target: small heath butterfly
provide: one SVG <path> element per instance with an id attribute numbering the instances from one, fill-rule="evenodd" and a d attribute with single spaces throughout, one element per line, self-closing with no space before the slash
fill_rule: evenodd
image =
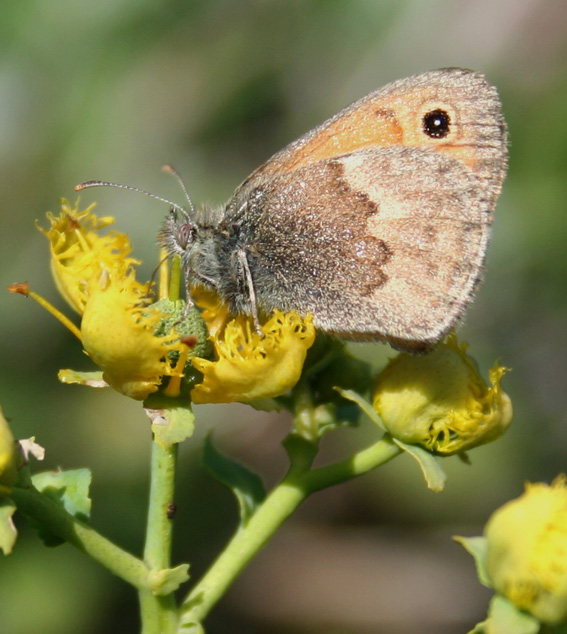
<path id="1" fill-rule="evenodd" d="M 258 329 L 261 317 L 277 309 L 312 315 L 316 328 L 348 340 L 385 341 L 395 348 L 413 352 L 426 351 L 447 334 L 463 314 L 481 278 L 494 210 L 507 167 L 506 129 L 497 92 L 479 73 L 455 67 L 418 74 L 389 84 L 359 100 L 275 154 L 240 185 L 224 208 L 189 210 L 174 204 L 158 238 L 170 255 L 180 255 L 187 283 L 213 288 L 234 314 L 252 315 Z M 78 187 L 106 184 L 96 180 Z"/>

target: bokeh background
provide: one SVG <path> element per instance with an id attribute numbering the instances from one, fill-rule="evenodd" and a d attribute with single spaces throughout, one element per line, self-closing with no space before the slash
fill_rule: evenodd
<path id="1" fill-rule="evenodd" d="M 74 184 L 95 177 L 137 185 L 182 202 L 179 186 L 159 168 L 169 161 L 185 176 L 194 201 L 221 204 L 248 173 L 281 147 L 352 101 L 391 80 L 438 67 L 463 66 L 482 71 L 498 86 L 510 129 L 510 172 L 497 212 L 485 281 L 461 331 L 485 374 L 496 358 L 514 369 L 503 381 L 515 405 L 515 421 L 503 440 L 472 452 L 470 467 L 454 458 L 443 461 L 450 478 L 443 494 L 428 492 L 416 466 L 407 457 L 309 500 L 243 574 L 207 622 L 208 634 L 273 633 L 388 634 L 465 632 L 484 616 L 489 595 L 477 582 L 472 559 L 449 538 L 454 534 L 477 535 L 493 509 L 522 491 L 524 480 L 549 480 L 566 469 L 567 415 L 567 4 L 550 0 L 312 0 L 205 0 L 156 2 L 149 0 L 1 0 L 0 11 L 0 287 L 23 279 L 62 308 L 47 270 L 47 243 L 33 225 L 48 210 L 57 211 L 59 198 L 75 199 Z M 48 449 L 44 467 L 93 469 L 93 526 L 137 554 L 143 546 L 150 444 L 149 427 L 139 405 L 111 392 L 59 385 L 56 376 L 59 367 L 91 368 L 74 338 L 32 301 L 5 293 L 0 300 L 0 402 L 18 437 L 34 436 Z M 4 634 L 31 632 L 66 634 L 135 633 L 138 628 L 136 593 L 68 545 L 48 551 L 24 521 L 18 520 L 20 539 L 12 556 L 0 559 L 0 631 Z M 198 407 L 198 434 L 181 449 L 175 561 L 190 560 L 197 578 L 236 526 L 236 505 L 229 492 L 212 480 L 200 465 L 199 451 L 204 433 L 212 428 L 220 448 L 262 472 L 269 485 L 284 473 L 285 461 L 280 442 L 289 427 L 289 418 L 236 405 Z M 155 237 L 167 209 L 154 200 L 116 190 L 85 191 L 83 202 L 98 201 L 98 212 L 116 216 L 118 229 L 129 233 L 148 277 L 156 263 Z M 366 427 L 338 432 L 325 440 L 323 451 L 328 458 L 362 445 L 375 432 Z M 356 354 L 386 358 L 387 348 L 356 347 Z"/>

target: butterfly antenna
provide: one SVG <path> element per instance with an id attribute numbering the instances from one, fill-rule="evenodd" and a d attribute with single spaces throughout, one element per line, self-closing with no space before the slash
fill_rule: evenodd
<path id="1" fill-rule="evenodd" d="M 194 205 L 191 199 L 187 188 L 185 183 L 183 179 L 177 170 L 171 164 L 167 164 L 162 167 L 162 171 L 173 175 L 176 179 L 180 185 L 187 201 L 190 210 L 194 215 L 195 209 Z"/>
<path id="2" fill-rule="evenodd" d="M 96 187 L 113 187 L 123 189 L 140 193 L 152 198 L 160 201 L 166 204 L 172 208 L 178 211 L 193 225 L 193 222 L 189 213 L 185 208 L 165 198 L 142 189 L 132 186 L 107 181 L 97 180 L 91 180 L 79 184 L 74 187 L 75 191 L 81 191 L 85 189 Z M 191 205 L 191 210 L 193 210 L 193 205 Z"/>

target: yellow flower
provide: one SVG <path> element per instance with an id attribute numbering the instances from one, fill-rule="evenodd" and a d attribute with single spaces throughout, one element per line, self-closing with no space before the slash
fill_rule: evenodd
<path id="1" fill-rule="evenodd" d="M 494 513 L 487 524 L 485 532 L 487 540 L 486 568 L 494 589 L 521 609 L 527 611 L 547 625 L 567 624 L 567 489 L 565 476 L 560 476 L 549 486 L 543 483 L 527 484 L 525 494 L 506 504 Z"/>
<path id="2" fill-rule="evenodd" d="M 82 315 L 88 297 L 90 281 L 98 279 L 102 272 L 114 271 L 118 267 L 123 273 L 141 262 L 127 257 L 132 250 L 128 237 L 114 230 L 101 237 L 96 233 L 114 223 L 114 219 L 110 217 L 98 218 L 91 212 L 95 205 L 91 205 L 85 210 L 79 211 L 78 202 L 72 208 L 64 198 L 61 202 L 61 213 L 58 217 L 49 212 L 47 217 L 51 225 L 49 229 L 37 228 L 49 239 L 51 254 L 51 267 L 56 286 L 63 297 L 76 312 Z M 147 287 L 138 286 L 142 296 L 147 292 Z"/>
<path id="3" fill-rule="evenodd" d="M 154 332 L 165 313 L 154 305 L 150 306 L 148 297 L 149 285 L 136 282 L 134 266 L 140 263 L 129 257 L 131 246 L 127 236 L 114 231 L 100 237 L 97 232 L 111 224 L 112 218 L 98 218 L 91 212 L 93 205 L 82 211 L 62 200 L 61 216 L 47 215 L 52 227 L 42 231 L 50 241 L 52 270 L 58 289 L 71 306 L 83 316 L 79 336 L 86 352 L 103 371 L 103 379 L 118 391 L 134 399 L 142 400 L 160 387 L 163 376 L 182 376 L 183 368 L 175 366 L 168 355 L 175 353 L 177 357 L 185 350 L 176 333 L 157 337 Z"/>
<path id="4" fill-rule="evenodd" d="M 314 342 L 315 331 L 310 318 L 302 319 L 295 313 L 284 314 L 276 310 L 274 316 L 262 327 L 263 337 L 255 332 L 251 318 L 239 316 L 226 324 L 212 340 L 214 345 L 216 360 L 210 361 L 194 357 L 192 360 L 193 366 L 203 374 L 203 381 L 192 390 L 191 396 L 194 403 L 246 402 L 274 397 L 285 393 L 295 385 L 299 379 L 307 351 Z"/>
<path id="5" fill-rule="evenodd" d="M 289 390 L 299 379 L 307 349 L 313 344 L 315 332 L 310 319 L 301 320 L 296 314 L 276 313 L 263 327 L 264 336 L 256 334 L 250 318 L 239 316 L 229 321 L 228 309 L 213 292 L 193 288 L 196 299 L 202 310 L 202 319 L 197 311 L 190 312 L 191 319 L 180 325 L 179 320 L 185 314 L 179 303 L 164 299 L 150 306 L 148 297 L 149 285 L 136 282 L 135 267 L 139 262 L 129 257 L 131 246 L 126 235 L 113 231 L 101 236 L 97 233 L 113 223 L 113 218 L 97 218 L 92 212 L 92 206 L 82 211 L 63 200 L 60 217 L 49 213 L 50 228 L 42 231 L 50 241 L 53 272 L 58 289 L 74 310 L 82 315 L 80 332 L 61 314 L 57 315 L 80 338 L 86 352 L 102 370 L 104 382 L 131 398 L 143 400 L 160 388 L 164 376 L 173 377 L 165 393 L 169 396 L 180 396 L 179 381 L 186 369 L 195 374 L 190 365 L 184 368 L 188 346 L 193 348 L 193 365 L 203 376 L 202 382 L 190 393 L 195 403 L 247 401 L 277 396 Z M 95 377 L 64 370 L 60 375 L 63 381 L 98 386 L 102 383 Z M 166 298 L 169 294 L 166 289 L 167 267 L 160 267 L 160 298 Z M 208 361 L 211 351 L 205 321 L 217 360 Z M 14 286 L 13 291 L 31 295 L 31 291 Z M 176 281 L 182 279 L 177 268 Z"/>
<path id="6" fill-rule="evenodd" d="M 17 471 L 22 461 L 17 442 L 15 440 L 0 407 L 0 498 L 10 493 L 11 488 L 17 478 Z"/>
<path id="7" fill-rule="evenodd" d="M 212 338 L 217 337 L 224 328 L 230 319 L 228 305 L 222 303 L 217 293 L 203 287 L 193 287 L 191 290 L 191 295 L 195 303 L 201 311 L 201 315 L 207 327 L 209 333 Z"/>
<path id="8" fill-rule="evenodd" d="M 103 275 L 97 280 L 90 280 L 89 292 L 81 324 L 82 343 L 87 354 L 103 371 L 103 379 L 118 391 L 134 399 L 142 400 L 158 389 L 163 376 L 182 375 L 182 370 L 172 366 L 166 353 L 173 351 L 181 352 L 178 338 L 175 334 L 164 337 L 156 337 L 154 332 L 164 315 L 156 306 L 144 307 L 135 288 L 135 281 L 132 274 L 114 279 L 113 274 Z"/>
<path id="9" fill-rule="evenodd" d="M 439 344 L 432 352 L 421 356 L 402 354 L 393 359 L 379 376 L 373 392 L 373 405 L 387 429 L 395 438 L 411 444 L 418 444 L 435 453 L 449 455 L 492 441 L 504 433 L 512 419 L 512 406 L 509 398 L 500 388 L 500 380 L 507 370 L 497 364 L 489 372 L 491 387 L 487 386 L 480 375 L 473 360 L 466 353 L 466 344 L 459 345 L 455 337 L 451 335 L 445 343 Z"/>

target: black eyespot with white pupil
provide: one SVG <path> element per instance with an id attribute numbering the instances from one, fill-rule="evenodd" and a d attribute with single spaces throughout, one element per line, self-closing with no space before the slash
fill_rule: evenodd
<path id="1" fill-rule="evenodd" d="M 445 110 L 439 109 L 431 110 L 423 116 L 422 123 L 424 133 L 431 138 L 440 139 L 447 137 L 451 130 L 451 119 L 449 115 Z"/>

